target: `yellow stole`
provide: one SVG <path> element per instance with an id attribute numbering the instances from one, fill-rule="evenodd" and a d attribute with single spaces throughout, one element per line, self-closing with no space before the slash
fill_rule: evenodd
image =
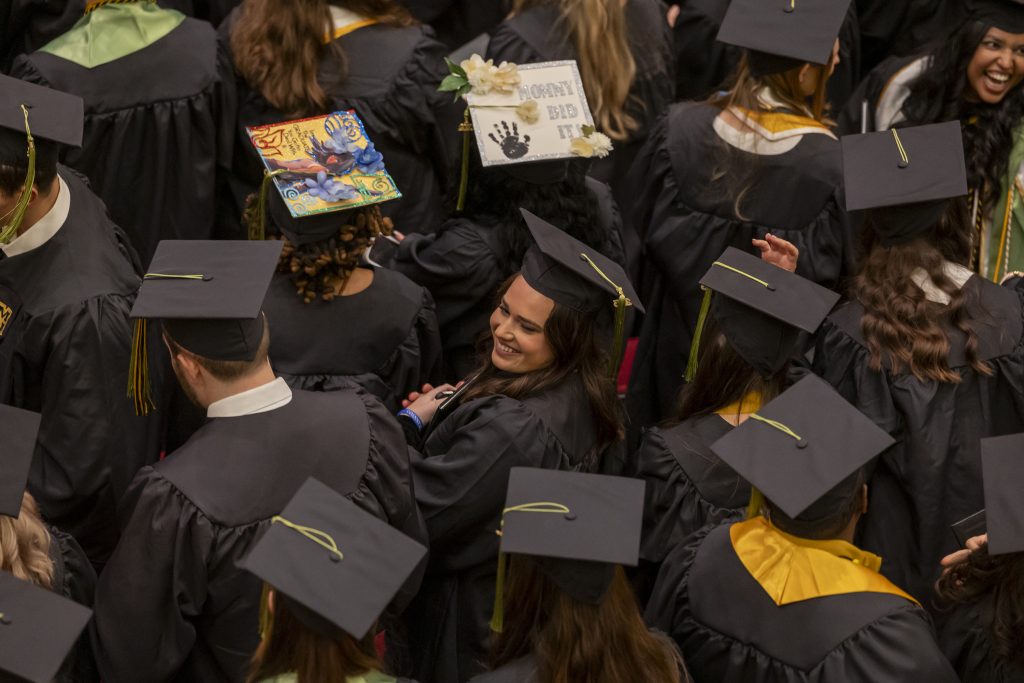
<path id="1" fill-rule="evenodd" d="M 750 413 L 758 411 L 762 406 L 762 398 L 759 392 L 751 392 L 743 397 L 738 401 L 734 402 L 715 411 L 716 414 L 724 416 L 737 416 L 744 413 Z"/>
<path id="2" fill-rule="evenodd" d="M 744 567 L 779 606 L 822 597 L 861 592 L 885 593 L 898 596 L 918 604 L 916 600 L 878 573 L 883 559 L 840 540 L 815 541 L 791 536 L 774 527 L 761 515 L 732 525 L 730 533 L 733 548 Z"/>
<path id="3" fill-rule="evenodd" d="M 363 20 L 354 22 L 334 29 L 326 38 L 325 43 L 328 43 L 341 37 L 349 34 L 359 29 L 379 23 L 377 19 L 369 18 Z"/>
<path id="4" fill-rule="evenodd" d="M 797 135 L 818 133 L 835 137 L 826 125 L 807 116 L 777 111 L 758 112 L 740 107 L 732 107 L 733 113 L 748 125 L 769 140 L 778 140 Z"/>

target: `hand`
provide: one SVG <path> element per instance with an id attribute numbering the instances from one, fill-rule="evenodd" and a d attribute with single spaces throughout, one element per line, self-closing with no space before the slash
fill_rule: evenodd
<path id="1" fill-rule="evenodd" d="M 987 545 L 987 533 L 979 536 L 973 537 L 967 540 L 965 548 L 948 555 L 939 562 L 943 568 L 943 574 L 947 573 L 957 566 L 967 561 L 971 553 L 974 552 Z"/>
<path id="2" fill-rule="evenodd" d="M 405 237 L 404 233 L 393 229 L 391 236 L 398 242 L 404 241 Z"/>
<path id="3" fill-rule="evenodd" d="M 798 248 L 790 242 L 768 233 L 764 240 L 752 239 L 752 245 L 761 251 L 761 260 L 791 272 L 795 272 L 799 254 Z"/>
<path id="4" fill-rule="evenodd" d="M 419 399 L 422 395 L 430 393 L 434 390 L 434 386 L 428 383 L 422 386 L 419 392 L 414 391 L 409 393 L 407 399 L 402 400 L 402 408 L 408 408 L 410 404 Z"/>
<path id="5" fill-rule="evenodd" d="M 403 407 L 415 413 L 424 425 L 428 424 L 434 416 L 439 406 L 447 400 L 447 396 L 438 397 L 442 392 L 453 391 L 457 388 L 449 384 L 444 384 L 434 387 L 426 384 L 423 392 L 413 392 L 409 394 L 411 399 L 415 394 L 416 398 L 409 401 L 403 401 Z"/>

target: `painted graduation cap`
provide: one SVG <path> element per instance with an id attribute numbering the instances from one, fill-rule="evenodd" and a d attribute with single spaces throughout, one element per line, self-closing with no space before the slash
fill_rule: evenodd
<path id="1" fill-rule="evenodd" d="M 289 607 L 306 626 L 324 635 L 337 637 L 339 629 L 357 640 L 363 638 L 425 555 L 426 548 L 355 505 L 344 496 L 315 479 L 309 478 L 238 565 L 273 587 L 287 599 Z"/>
<path id="2" fill-rule="evenodd" d="M 74 147 L 81 146 L 84 122 L 84 102 L 79 97 L 0 74 L 0 163 L 20 163 L 28 159 L 24 189 L 15 210 L 6 224 L 0 226 L 0 243 L 6 243 L 15 236 L 24 216 L 35 180 L 35 168 L 37 152 L 35 140 L 39 139 Z"/>
<path id="3" fill-rule="evenodd" d="M 981 439 L 981 454 L 985 509 L 988 538 L 988 552 L 993 555 L 1005 554 L 1024 551 L 1024 499 L 1021 495 L 1024 485 L 1024 460 L 1024 433 Z"/>
<path id="4" fill-rule="evenodd" d="M 50 683 L 91 617 L 91 610 L 48 590 L 17 578 L 7 572 L 0 572 L 0 671 L 2 680 L 28 681 L 32 683 Z"/>
<path id="5" fill-rule="evenodd" d="M 846 203 L 848 211 L 882 209 L 871 214 L 873 224 L 883 244 L 890 245 L 906 242 L 933 226 L 941 217 L 950 198 L 966 195 L 968 191 L 961 128 L 958 121 L 841 137 Z"/>
<path id="6" fill-rule="evenodd" d="M 895 442 L 892 438 L 844 399 L 826 381 L 809 374 L 711 446 L 713 452 L 789 517 L 806 521 L 814 521 L 828 516 L 854 493 L 847 485 L 851 476 Z"/>
<path id="7" fill-rule="evenodd" d="M 276 267 L 283 244 L 279 241 L 256 242 L 244 241 L 164 240 L 159 243 L 129 316 L 136 319 L 130 375 L 129 396 L 135 399 L 137 412 L 145 415 L 152 406 L 149 400 L 145 320 L 160 319 L 170 337 L 184 349 L 205 358 L 224 361 L 249 361 L 254 358 L 262 338 L 265 322 L 261 312 L 264 297 Z"/>
<path id="8" fill-rule="evenodd" d="M 36 445 L 41 418 L 40 414 L 0 403 L 0 422 L 3 426 L 2 470 L 3 474 L 0 478 L 0 514 L 16 518 L 20 515 L 22 501 Z"/>
<path id="9" fill-rule="evenodd" d="M 829 63 L 833 48 L 849 6 L 849 0 L 731 0 L 717 37 L 718 41 L 748 49 L 752 72 L 759 76 L 782 72 L 809 63 L 823 65 Z"/>
<path id="10" fill-rule="evenodd" d="M 705 291 L 687 371 L 687 378 L 692 379 L 695 374 L 704 322 L 709 312 L 715 317 L 729 342 L 739 355 L 763 376 L 769 377 L 777 373 L 796 350 L 800 331 L 814 333 L 839 299 L 840 295 L 807 279 L 766 262 L 759 257 L 729 246 L 712 265 L 700 282 Z M 720 295 L 712 298 L 712 291 Z"/>
<path id="11" fill-rule="evenodd" d="M 638 562 L 645 484 L 641 479 L 523 467 L 514 467 L 510 473 L 506 501 L 502 516 L 501 553 L 531 555 L 540 568 L 564 591 L 578 601 L 599 604 L 612 582 L 616 565 L 635 566 Z M 503 556 L 499 572 L 499 588 L 492 627 L 499 632 L 503 615 L 503 590 L 504 561 Z"/>
<path id="12" fill-rule="evenodd" d="M 968 7 L 970 18 L 1010 33 L 1024 33 L 1024 3 L 1019 0 L 968 0 Z"/>

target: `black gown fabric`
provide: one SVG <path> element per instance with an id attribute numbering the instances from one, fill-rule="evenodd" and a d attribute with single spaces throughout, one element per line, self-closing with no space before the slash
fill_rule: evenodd
<path id="1" fill-rule="evenodd" d="M 894 77 L 917 60 L 920 56 L 893 56 L 884 60 L 868 73 L 852 95 L 846 106 L 840 111 L 837 123 L 840 131 L 844 134 L 857 134 L 863 131 L 872 132 L 882 127 L 876 120 L 877 107 L 884 92 L 892 85 Z"/>
<path id="2" fill-rule="evenodd" d="M 375 396 L 392 412 L 399 410 L 403 398 L 426 383 L 437 384 L 441 379 L 441 342 L 433 301 L 428 291 L 398 273 L 385 269 L 374 269 L 374 279 L 368 288 L 353 295 L 338 297 L 329 302 L 317 299 L 307 305 L 297 292 L 288 274 L 276 272 L 262 307 L 272 329 L 269 353 L 275 372 L 295 388 L 313 391 L 330 391 L 354 382 Z"/>
<path id="3" fill-rule="evenodd" d="M 236 568 L 237 561 L 310 475 L 412 538 L 424 541 L 422 522 L 413 498 L 408 453 L 400 428 L 380 403 L 361 390 L 353 388 L 326 393 L 294 391 L 291 402 L 270 412 L 209 420 L 183 447 L 154 466 L 141 470 L 124 502 L 126 522 L 121 541 L 99 581 L 92 634 L 95 652 L 104 681 L 164 681 L 241 682 L 257 644 L 261 580 Z"/>
<path id="4" fill-rule="evenodd" d="M 28 81 L 80 96 L 85 102 L 85 123 L 82 148 L 64 150 L 62 161 L 86 175 L 97 194 L 104 200 L 115 223 L 126 231 L 145 264 L 149 262 L 160 239 L 207 239 L 214 236 L 215 194 L 218 177 L 230 163 L 234 116 L 234 78 L 228 58 L 218 47 L 215 31 L 205 22 L 186 17 L 174 30 L 148 46 L 116 60 L 89 69 L 47 52 L 35 52 L 17 59 L 11 74 Z"/>
<path id="5" fill-rule="evenodd" d="M 677 547 L 667 557 L 644 617 L 650 626 L 668 633 L 679 646 L 694 683 L 904 683 L 912 681 L 954 683 L 957 679 L 938 647 L 927 612 L 901 596 L 884 593 L 859 592 L 809 599 L 779 607 L 749 573 L 731 545 L 728 524 L 700 532 L 690 545 Z"/>
<path id="6" fill-rule="evenodd" d="M 993 608 L 993 595 L 989 592 L 974 603 L 958 606 L 945 618 L 939 633 L 939 644 L 956 671 L 961 683 L 1024 683 L 1024 666 L 1006 661 L 996 652 L 991 631 L 987 623 Z"/>
<path id="7" fill-rule="evenodd" d="M 510 469 L 519 466 L 563 470 L 586 469 L 594 437 L 593 418 L 581 380 L 574 377 L 562 384 L 521 401 L 497 394 L 464 402 L 428 435 L 419 453 L 411 453 L 416 497 L 427 526 L 430 544 L 429 562 L 421 590 L 403 616 L 408 629 L 408 644 L 413 678 L 436 683 L 463 683 L 484 669 L 494 599 L 499 540 L 494 531 L 499 530 Z"/>
<path id="8" fill-rule="evenodd" d="M 71 203 L 68 218 L 58 232 L 40 247 L 12 257 L 0 257 L 0 393 L 0 402 L 42 413 L 42 423 L 27 485 L 47 520 L 75 537 L 94 564 L 102 565 L 118 540 L 116 505 L 140 467 L 156 460 L 159 454 L 160 416 L 137 417 L 126 394 L 132 335 L 129 313 L 142 278 L 132 263 L 137 259 L 107 215 L 104 206 L 76 173 L 62 167 L 57 171 L 68 187 Z"/>
<path id="9" fill-rule="evenodd" d="M 438 39 L 452 51 L 484 33 L 488 33 L 498 26 L 508 13 L 510 4 L 509 0 L 399 0 L 399 4 L 405 6 L 417 20 L 431 25 L 437 34 Z"/>
<path id="10" fill-rule="evenodd" d="M 445 222 L 434 235 L 407 235 L 388 265 L 429 290 L 436 304 L 446 367 L 449 377 L 464 379 L 475 369 L 477 363 L 476 348 L 480 335 L 489 329 L 488 320 L 496 305 L 496 296 L 501 283 L 518 271 L 519 265 L 504 251 L 497 234 L 498 228 L 488 219 L 476 220 L 470 217 L 454 217 Z M 608 185 L 587 177 L 586 186 L 593 203 L 602 243 L 591 246 L 620 264 L 625 263 L 621 239 L 622 219 Z M 544 216 L 548 220 L 557 222 L 557 216 Z"/>
<path id="11" fill-rule="evenodd" d="M 377 24 L 358 29 L 334 40 L 345 54 L 344 70 L 329 57 L 320 67 L 318 79 L 327 93 L 331 103 L 330 110 L 321 113 L 352 109 L 356 111 L 403 197 L 380 205 L 382 213 L 392 219 L 396 228 L 404 233 L 428 233 L 437 230 L 444 218 L 442 202 L 447 180 L 448 159 L 439 119 L 452 119 L 450 94 L 437 92 L 437 87 L 448 72 L 444 59 L 448 49 L 435 39 L 432 29 L 424 26 L 392 27 Z M 245 131 L 245 127 L 282 122 L 288 118 L 239 78 L 237 131 L 231 183 L 234 220 L 239 220 L 247 196 L 258 189 L 264 168 Z M 222 38 L 226 41 L 237 18 L 236 11 L 220 27 Z M 343 83 L 337 83 L 337 73 L 346 73 Z"/>
<path id="12" fill-rule="evenodd" d="M 89 608 L 93 607 L 96 582 L 96 573 L 82 549 L 73 537 L 53 527 L 47 527 L 51 538 L 49 556 L 53 566 L 53 578 L 51 586 L 53 592 Z M 61 667 L 54 683 L 91 683 L 99 681 L 99 676 L 92 654 L 88 633 L 83 632 Z"/>
<path id="13" fill-rule="evenodd" d="M 838 140 L 823 134 L 806 134 L 791 150 L 775 155 L 755 154 L 733 148 L 737 163 L 754 165 L 755 175 L 742 203 L 743 220 L 736 218 L 733 195 L 723 190 L 723 181 L 714 177 L 726 144 L 714 130 L 713 123 L 720 110 L 704 103 L 675 104 L 658 124 L 630 171 L 631 203 L 625 206 L 644 246 L 644 259 L 638 278 L 647 310 L 641 331 L 627 396 L 628 409 L 634 426 L 651 426 L 668 417 L 680 391 L 703 295 L 698 281 L 728 246 L 755 253 L 751 240 L 769 232 L 795 244 L 801 252 L 797 274 L 833 289 L 851 266 L 853 247 L 847 216 L 843 209 L 841 152 Z"/>
<path id="14" fill-rule="evenodd" d="M 963 378 L 958 384 L 918 380 L 911 375 L 870 369 L 870 354 L 859 328 L 864 309 L 858 304 L 847 304 L 831 315 L 819 331 L 812 370 L 832 384 L 840 394 L 899 442 L 881 456 L 869 481 L 871 507 L 860 523 L 858 545 L 883 557 L 882 573 L 930 609 L 933 584 L 940 574 L 939 559 L 958 549 L 951 525 L 984 507 L 980 454 L 980 439 L 1024 431 L 1024 327 L 1020 294 L 974 276 L 964 284 L 968 314 L 975 322 L 979 358 L 988 362 L 994 373 L 987 378 L 970 368 L 965 358 L 966 339 L 962 332 L 946 331 L 950 339 L 949 365 Z"/>
<path id="15" fill-rule="evenodd" d="M 83 16 L 86 0 L 0 0 L 0 73 L 8 73 L 15 58 L 19 55 L 37 50 L 72 27 Z"/>
<path id="16" fill-rule="evenodd" d="M 901 2 L 892 2 L 888 0 L 856 0 L 863 50 L 861 67 L 866 74 L 887 57 L 910 55 L 922 47 L 942 39 L 953 29 L 960 26 L 966 19 L 966 4 L 957 0 L 905 0 Z"/>

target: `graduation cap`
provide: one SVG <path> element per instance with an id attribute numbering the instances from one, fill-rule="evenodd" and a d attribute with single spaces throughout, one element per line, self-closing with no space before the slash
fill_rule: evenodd
<path id="1" fill-rule="evenodd" d="M 249 361 L 254 358 L 263 336 L 265 322 L 261 313 L 262 304 L 283 247 L 282 242 L 164 240 L 159 243 L 129 315 L 136 320 L 129 383 L 129 396 L 134 398 L 138 414 L 146 414 L 152 406 L 149 396 L 148 381 L 146 319 L 161 319 L 168 335 L 185 350 L 208 359 L 224 361 Z"/>
<path id="2" fill-rule="evenodd" d="M 968 0 L 968 7 L 971 18 L 980 22 L 1011 33 L 1024 33 L 1024 4 L 1019 0 Z"/>
<path id="3" fill-rule="evenodd" d="M 810 522 L 828 517 L 856 492 L 841 485 L 875 457 L 893 444 L 895 440 L 839 395 L 827 382 L 809 374 L 711 446 L 713 452 L 790 518 Z"/>
<path id="4" fill-rule="evenodd" d="M 0 75 L 0 164 L 18 164 L 27 157 L 27 171 L 23 192 L 15 209 L 6 225 L 0 225 L 0 243 L 6 243 L 17 234 L 29 202 L 35 179 L 35 170 L 37 155 L 36 138 L 74 147 L 81 146 L 84 118 L 84 102 L 79 97 L 7 76 Z"/>
<path id="5" fill-rule="evenodd" d="M 324 635 L 336 637 L 339 629 L 357 640 L 363 638 L 425 555 L 426 548 L 360 508 L 344 496 L 311 477 L 302 486 L 238 565 L 274 587 L 287 601 L 289 608 L 308 627 Z"/>
<path id="6" fill-rule="evenodd" d="M 511 468 L 501 531 L 501 559 L 507 554 L 532 555 L 540 568 L 564 591 L 576 600 L 599 605 L 612 582 L 616 565 L 634 566 L 638 563 L 645 483 L 640 479 L 523 467 Z M 499 632 L 502 619 L 503 563 L 499 568 L 499 582 L 493 626 Z"/>
<path id="7" fill-rule="evenodd" d="M 831 58 L 834 45 L 847 12 L 850 0 L 731 0 L 717 37 L 717 41 L 748 49 L 751 68 L 756 77 L 784 72 L 807 63 L 826 65 Z"/>
<path id="8" fill-rule="evenodd" d="M 0 422 L 3 426 L 3 447 L 0 451 L 3 455 L 2 470 L 3 474 L 0 478 L 0 514 L 16 518 L 20 515 L 22 502 L 36 445 L 41 419 L 40 414 L 0 403 Z"/>
<path id="9" fill-rule="evenodd" d="M 1021 459 L 1024 452 L 1024 433 L 981 439 L 981 457 L 989 555 L 997 555 L 1024 551 L 1024 498 L 1020 493 L 1024 484 L 1024 467 Z"/>
<path id="10" fill-rule="evenodd" d="M 17 578 L 7 572 L 0 572 L 0 671 L 2 680 L 29 681 L 33 683 L 50 683 L 91 617 L 91 610 L 39 586 Z"/>
<path id="11" fill-rule="evenodd" d="M 614 306 L 615 316 L 614 341 L 611 358 L 614 372 L 620 358 L 626 308 L 632 306 L 641 312 L 645 310 L 623 268 L 602 254 L 525 209 L 519 209 L 536 243 L 525 255 L 521 273 L 526 282 L 534 289 L 562 305 L 579 312 L 589 313 L 599 311 L 610 303 Z"/>
<path id="12" fill-rule="evenodd" d="M 933 226 L 941 218 L 950 198 L 966 195 L 968 191 L 961 128 L 957 121 L 841 137 L 847 211 L 885 209 L 871 213 L 874 226 L 883 244 L 889 246 L 906 242 Z"/>
<path id="13" fill-rule="evenodd" d="M 729 247 L 712 265 L 699 283 L 705 292 L 691 348 L 686 380 L 691 381 L 695 373 L 704 323 L 709 312 L 714 315 L 727 339 L 740 356 L 763 376 L 770 377 L 779 371 L 795 350 L 800 331 L 814 333 L 841 296 L 837 293 L 734 247 Z M 711 291 L 719 294 L 712 303 Z"/>

